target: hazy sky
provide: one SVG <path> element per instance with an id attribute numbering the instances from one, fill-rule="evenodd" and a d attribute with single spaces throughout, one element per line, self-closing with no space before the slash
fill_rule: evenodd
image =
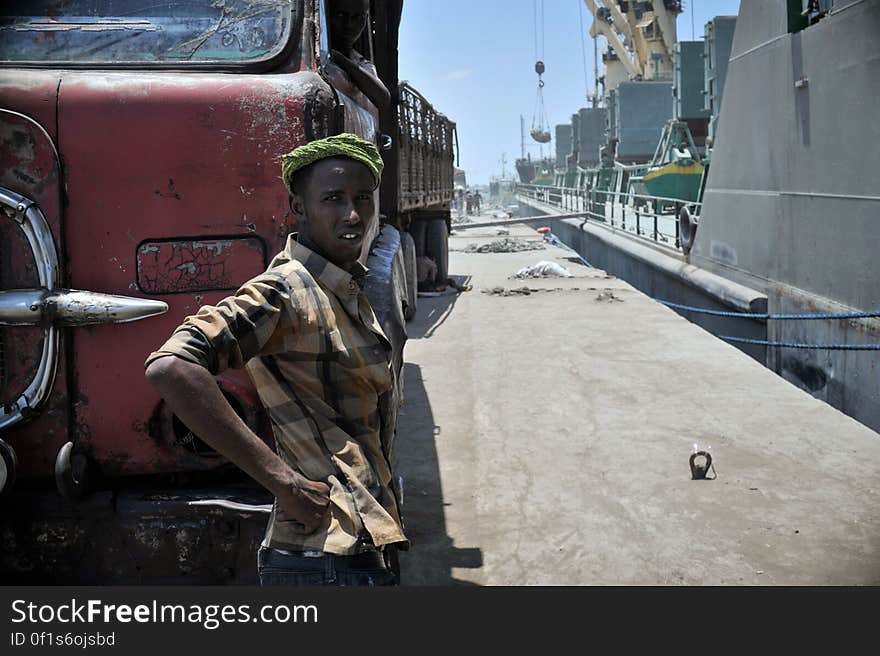
<path id="1" fill-rule="evenodd" d="M 527 152 L 538 158 L 541 147 L 528 136 L 536 104 L 535 39 L 541 35 L 540 24 L 536 34 L 534 13 L 541 0 L 405 0 L 400 39 L 400 79 L 406 79 L 442 112 L 458 124 L 461 166 L 466 171 L 469 184 L 485 184 L 502 173 L 501 154 L 507 155 L 506 173 L 514 175 L 513 161 L 521 154 L 520 115 L 525 119 Z M 593 48 L 589 33 L 592 17 L 582 0 L 543 0 L 544 14 L 543 29 L 544 103 L 551 132 L 556 124 L 569 122 L 573 112 L 587 106 L 580 15 L 586 40 L 586 67 L 590 93 L 593 85 Z M 716 15 L 737 15 L 740 0 L 687 0 L 677 22 L 678 40 L 691 40 L 692 28 L 695 39 L 702 39 L 705 23 Z M 555 154 L 554 143 L 543 147 L 545 155 Z"/>

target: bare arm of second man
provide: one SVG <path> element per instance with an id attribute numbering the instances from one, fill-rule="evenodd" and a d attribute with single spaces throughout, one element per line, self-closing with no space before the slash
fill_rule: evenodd
<path id="1" fill-rule="evenodd" d="M 362 69 L 352 60 L 336 50 L 331 50 L 332 60 L 347 73 L 354 83 L 381 112 L 385 110 L 390 106 L 391 95 L 384 83 L 377 77 L 372 76 Z"/>

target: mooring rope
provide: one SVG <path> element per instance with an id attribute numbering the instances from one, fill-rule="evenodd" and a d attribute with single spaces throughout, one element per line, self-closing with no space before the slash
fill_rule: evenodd
<path id="1" fill-rule="evenodd" d="M 880 311 L 866 312 L 833 313 L 817 314 L 780 314 L 735 312 L 714 310 L 680 304 L 657 298 L 653 298 L 658 302 L 669 307 L 708 315 L 739 318 L 746 318 L 760 320 L 818 320 L 874 318 L 880 317 Z"/>
<path id="2" fill-rule="evenodd" d="M 880 344 L 810 344 L 791 342 L 780 342 L 719 335 L 719 338 L 727 341 L 765 346 L 780 347 L 798 349 L 824 350 L 874 351 L 880 351 Z"/>

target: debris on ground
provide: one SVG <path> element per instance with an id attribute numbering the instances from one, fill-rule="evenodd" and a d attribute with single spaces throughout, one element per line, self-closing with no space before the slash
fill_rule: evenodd
<path id="1" fill-rule="evenodd" d="M 498 228 L 497 231 L 497 235 L 502 236 L 508 235 L 510 234 L 508 229 L 506 228 Z"/>
<path id="2" fill-rule="evenodd" d="M 523 268 L 514 274 L 514 277 L 519 278 L 563 277 L 573 277 L 572 273 L 558 263 L 549 261 L 541 261 L 537 263 Z"/>
<path id="3" fill-rule="evenodd" d="M 481 293 L 492 295 L 508 297 L 509 296 L 518 296 L 531 295 L 532 293 L 551 292 L 562 292 L 564 291 L 575 292 L 579 291 L 579 288 L 573 288 L 565 289 L 560 287 L 554 288 L 539 288 L 521 287 L 508 289 L 499 286 L 488 289 L 482 289 Z"/>
<path id="4" fill-rule="evenodd" d="M 616 296 L 612 290 L 606 290 L 601 292 L 596 296 L 595 300 L 601 302 L 623 302 L 623 299 Z"/>
<path id="5" fill-rule="evenodd" d="M 480 245 L 470 244 L 463 251 L 467 253 L 501 253 L 520 252 L 534 250 L 542 250 L 546 247 L 543 242 L 531 241 L 521 239 L 505 238 Z"/>
<path id="6" fill-rule="evenodd" d="M 538 290 L 532 290 L 527 287 L 523 287 L 512 289 L 507 289 L 503 287 L 492 287 L 494 288 L 482 290 L 482 293 L 493 295 L 505 296 L 524 295 L 530 295 L 534 291 L 540 291 Z"/>

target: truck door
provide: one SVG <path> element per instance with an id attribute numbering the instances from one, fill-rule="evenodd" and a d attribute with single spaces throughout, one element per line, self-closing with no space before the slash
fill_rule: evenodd
<path id="1" fill-rule="evenodd" d="M 0 274 L 0 435 L 0 491 L 9 489 L 17 476 L 48 477 L 57 472 L 60 454 L 65 454 L 64 465 L 69 466 L 70 448 L 64 449 L 77 431 L 78 424 L 71 420 L 73 405 L 88 403 L 88 398 L 76 385 L 69 328 L 130 321 L 166 311 L 166 303 L 103 293 L 86 285 L 78 290 L 67 289 L 70 279 L 68 249 L 70 233 L 63 218 L 61 162 L 56 147 L 57 131 L 59 78 L 49 72 L 36 72 L 27 78 L 15 75 L 5 76 L 0 85 Z"/>

